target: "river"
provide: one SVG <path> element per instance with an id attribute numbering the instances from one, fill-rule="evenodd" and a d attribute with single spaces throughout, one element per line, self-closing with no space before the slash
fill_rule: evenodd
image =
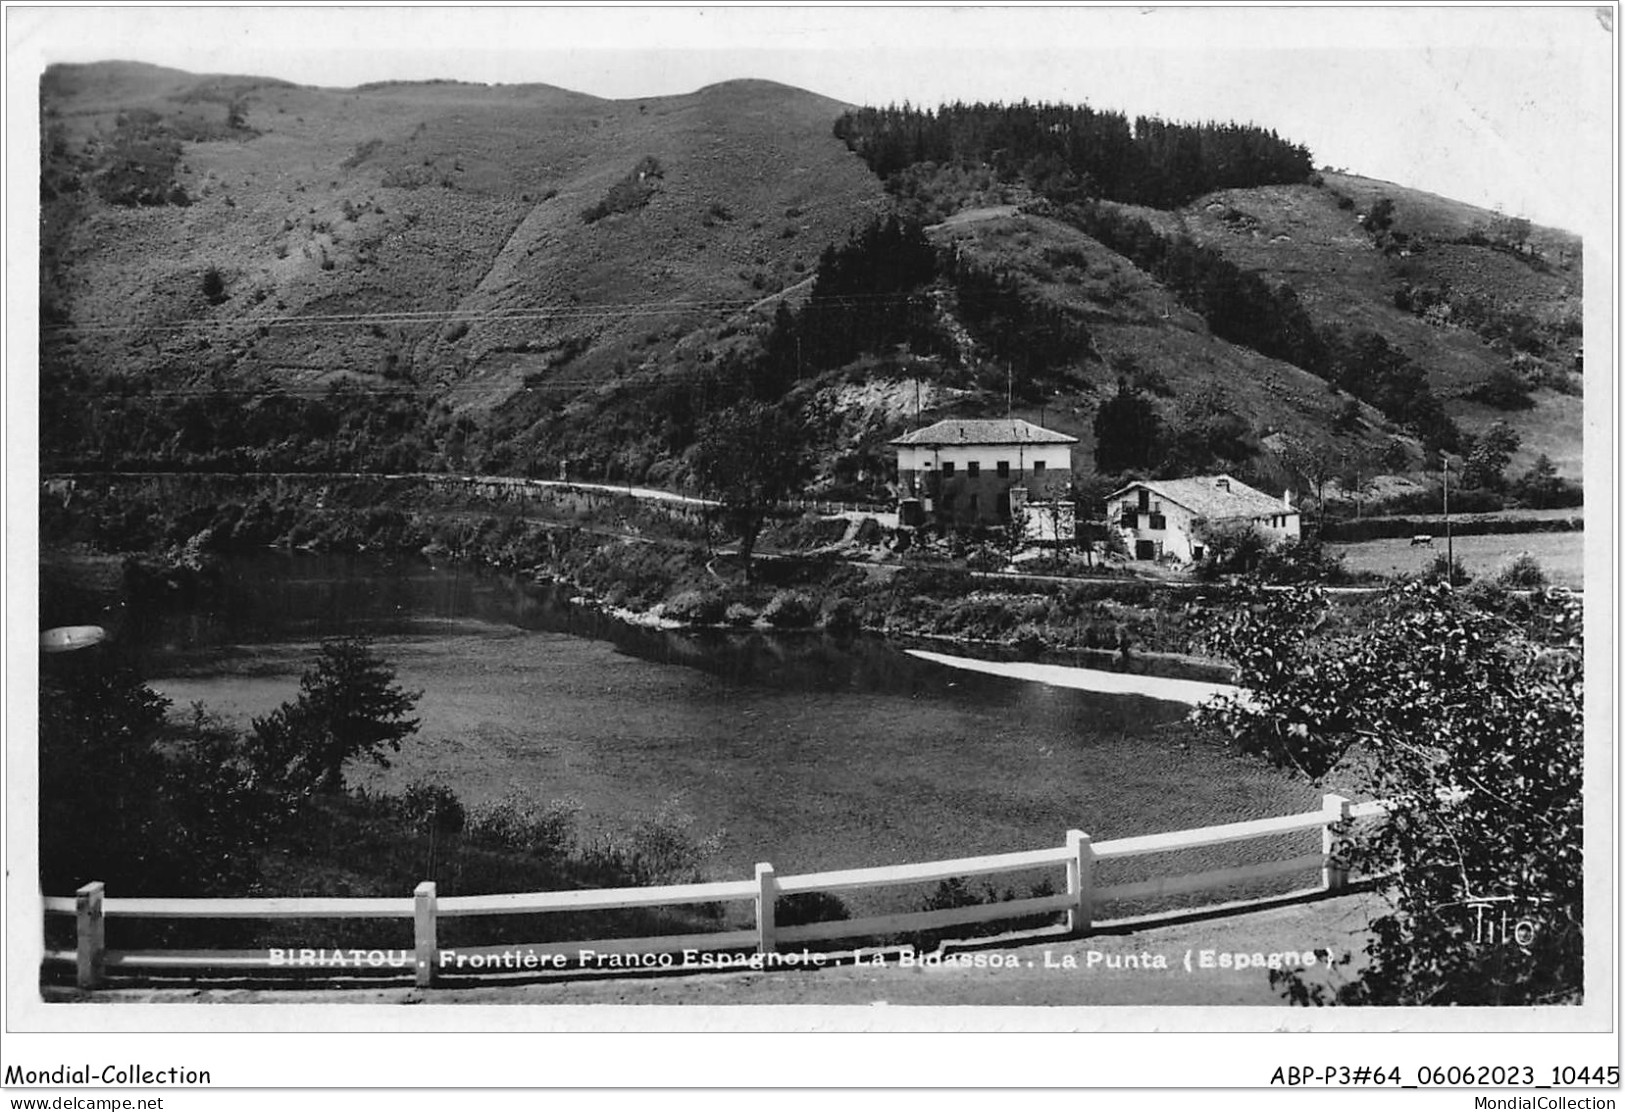
<path id="1" fill-rule="evenodd" d="M 515 790 L 537 799 L 574 798 L 589 829 L 612 830 L 671 801 L 694 818 L 694 833 L 723 835 L 711 871 L 719 877 L 745 877 L 757 861 L 771 861 L 780 873 L 894 863 L 1059 845 L 1070 826 L 1108 838 L 1305 810 L 1319 805 L 1315 789 L 1192 740 L 1180 704 L 1132 696 L 1105 695 L 943 667 L 870 637 L 659 630 L 628 624 L 569 601 L 568 593 L 514 576 L 407 560 L 269 553 L 229 564 L 223 591 L 154 616 L 130 631 L 149 681 L 181 710 L 195 701 L 239 725 L 291 698 L 322 637 L 365 633 L 410 689 L 421 689 L 420 729 L 385 772 L 357 766 L 350 779 L 371 789 L 396 790 L 417 777 L 438 778 L 473 805 Z"/>

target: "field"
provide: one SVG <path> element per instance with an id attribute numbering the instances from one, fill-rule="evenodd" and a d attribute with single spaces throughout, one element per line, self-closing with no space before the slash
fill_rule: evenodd
<path id="1" fill-rule="evenodd" d="M 1560 533 L 1494 534 L 1455 537 L 1454 555 L 1474 578 L 1492 577 L 1520 553 L 1527 552 L 1539 562 L 1553 585 L 1579 589 L 1584 587 L 1586 542 L 1584 533 L 1566 532 Z M 1354 544 L 1334 544 L 1326 547 L 1344 559 L 1350 572 L 1372 572 L 1382 575 L 1416 574 L 1426 570 L 1435 558 L 1445 551 L 1445 540 L 1441 533 L 1430 546 L 1412 546 L 1408 538 L 1381 539 Z"/>

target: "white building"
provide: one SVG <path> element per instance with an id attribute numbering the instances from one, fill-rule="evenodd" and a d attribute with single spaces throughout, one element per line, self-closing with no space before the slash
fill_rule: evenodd
<path id="1" fill-rule="evenodd" d="M 1152 560 L 1167 557 L 1184 562 L 1201 561 L 1209 529 L 1254 526 L 1267 540 L 1278 542 L 1299 538 L 1301 527 L 1299 511 L 1290 504 L 1290 492 L 1277 499 L 1224 474 L 1171 480 L 1136 481 L 1111 494 L 1107 500 L 1107 527 L 1118 529 L 1135 560 Z"/>
<path id="2" fill-rule="evenodd" d="M 1071 449 L 1077 438 L 1012 418 L 1000 419 L 946 419 L 891 441 L 898 451 L 897 464 L 901 498 L 905 505 L 914 501 L 925 519 L 953 525 L 996 525 L 1008 521 L 1029 503 L 1058 498 L 1071 483 Z"/>

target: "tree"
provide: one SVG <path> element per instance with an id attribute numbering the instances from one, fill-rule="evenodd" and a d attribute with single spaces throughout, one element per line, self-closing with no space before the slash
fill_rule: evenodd
<path id="1" fill-rule="evenodd" d="M 1390 229 L 1393 223 L 1395 204 L 1391 198 L 1382 197 L 1375 202 L 1365 221 L 1365 228 L 1374 233 L 1381 233 Z"/>
<path id="2" fill-rule="evenodd" d="M 1317 509 L 1316 521 L 1317 531 L 1324 531 L 1326 506 L 1325 491 L 1326 485 L 1337 477 L 1337 462 L 1328 451 L 1321 450 L 1294 437 L 1282 436 L 1275 451 L 1277 458 L 1288 473 L 1290 480 L 1300 491 L 1312 490 Z"/>
<path id="3" fill-rule="evenodd" d="M 53 895 L 67 894 L 88 881 L 104 881 L 119 895 L 192 896 L 234 891 L 256 878 L 255 849 L 283 811 L 277 798 L 264 791 L 238 754 L 235 736 L 196 710 L 185 722 L 168 721 L 169 701 L 152 690 L 128 667 L 104 655 L 109 650 L 99 647 L 42 659 L 39 740 L 39 866 L 41 890 Z"/>
<path id="4" fill-rule="evenodd" d="M 1370 492 L 1382 464 L 1381 456 L 1363 444 L 1358 443 L 1340 454 L 1341 472 L 1338 477 L 1338 484 L 1344 493 L 1353 497 L 1355 503 L 1357 520 L 1362 514 L 1364 496 Z"/>
<path id="5" fill-rule="evenodd" d="M 1101 472 L 1115 474 L 1130 470 L 1148 469 L 1161 457 L 1162 425 L 1154 406 L 1127 379 L 1119 377 L 1117 395 L 1102 403 L 1094 420 L 1096 468 Z"/>
<path id="6" fill-rule="evenodd" d="M 1204 580 L 1213 580 L 1223 575 L 1248 573 L 1256 570 L 1270 547 L 1270 541 L 1250 522 L 1243 520 L 1218 523 L 1202 523 L 1197 530 L 1197 536 L 1201 539 L 1204 549 L 1203 559 L 1198 569 L 1198 577 Z"/>
<path id="7" fill-rule="evenodd" d="M 1504 615 L 1489 612 L 1439 583 L 1411 583 L 1395 589 L 1356 621 L 1343 612 L 1333 621 L 1322 592 L 1305 588 L 1258 601 L 1236 613 L 1214 647 L 1237 664 L 1245 698 L 1216 699 L 1197 713 L 1240 749 L 1318 780 L 1336 770 L 1390 805 L 1386 819 L 1345 829 L 1338 858 L 1361 873 L 1385 876 L 1387 910 L 1372 921 L 1365 968 L 1336 986 L 1310 985 L 1288 973 L 1276 980 L 1294 1003 L 1506 1005 L 1574 1002 L 1582 992 L 1582 813 L 1583 700 L 1580 603 L 1564 592 L 1541 593 Z"/>
<path id="8" fill-rule="evenodd" d="M 375 653 L 365 638 L 347 638 L 324 641 L 316 663 L 301 676 L 299 697 L 252 723 L 258 765 L 267 777 L 292 791 L 316 789 L 339 792 L 344 786 L 343 767 L 352 759 L 366 757 L 381 767 L 390 765 L 386 751 L 399 752 L 402 740 L 416 731 L 420 720 L 408 717 L 422 693 L 406 691 L 395 680 L 395 671 Z"/>
<path id="9" fill-rule="evenodd" d="M 721 503 L 724 519 L 740 539 L 740 554 L 747 583 L 751 580 L 753 549 L 767 515 L 776 503 L 796 492 L 810 470 L 811 431 L 807 420 L 798 412 L 748 399 L 707 418 L 700 427 L 692 455 L 693 470 L 704 491 Z"/>
<path id="10" fill-rule="evenodd" d="M 217 267 L 211 265 L 204 273 L 201 284 L 202 292 L 211 305 L 219 305 L 227 299 L 226 284 L 223 276 Z"/>
<path id="11" fill-rule="evenodd" d="M 1481 435 L 1472 441 L 1463 471 L 1463 486 L 1499 490 L 1505 486 L 1504 472 L 1521 443 L 1520 435 L 1505 421 L 1496 421 Z"/>
<path id="12" fill-rule="evenodd" d="M 1548 455 L 1543 452 L 1517 482 L 1515 491 L 1523 501 L 1532 507 L 1541 508 L 1556 505 L 1560 502 L 1566 485 L 1558 475 L 1556 467 Z"/>
<path id="13" fill-rule="evenodd" d="M 1183 406 L 1171 430 L 1165 435 L 1160 467 L 1162 473 L 1175 476 L 1232 470 L 1252 456 L 1256 449 L 1249 422 L 1229 408 L 1228 402 L 1218 390 L 1207 389 L 1200 392 Z"/>

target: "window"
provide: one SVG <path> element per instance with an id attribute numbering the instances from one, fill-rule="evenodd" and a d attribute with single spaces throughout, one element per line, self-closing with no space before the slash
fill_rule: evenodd
<path id="1" fill-rule="evenodd" d="M 1003 460 L 997 462 L 996 466 L 997 474 L 1000 479 L 1008 479 L 1010 472 L 1010 468 L 1009 461 Z"/>
<path id="2" fill-rule="evenodd" d="M 1166 520 L 1165 515 L 1158 513 L 1153 513 L 1149 515 L 1149 528 L 1154 531 L 1166 530 Z"/>
<path id="3" fill-rule="evenodd" d="M 952 461 L 947 461 L 942 464 L 941 473 L 945 478 L 953 475 L 956 467 Z"/>
<path id="4" fill-rule="evenodd" d="M 1040 460 L 1041 461 L 1034 461 L 1032 468 L 1032 472 L 1036 475 L 1044 473 L 1046 469 L 1046 465 L 1044 461 Z"/>
<path id="5" fill-rule="evenodd" d="M 973 492 L 969 498 L 969 511 L 971 516 L 976 516 L 979 512 L 979 495 Z M 972 463 L 971 467 L 977 466 Z"/>
<path id="6" fill-rule="evenodd" d="M 1141 512 L 1149 512 L 1150 508 L 1150 496 L 1149 491 L 1145 489 L 1138 490 L 1138 507 Z"/>
<path id="7" fill-rule="evenodd" d="M 1121 527 L 1127 529 L 1135 529 L 1137 521 L 1137 516 L 1135 512 L 1132 508 L 1125 506 L 1121 512 Z"/>
<path id="8" fill-rule="evenodd" d="M 967 463 L 967 475 L 972 478 L 979 476 L 979 461 L 971 461 Z"/>

